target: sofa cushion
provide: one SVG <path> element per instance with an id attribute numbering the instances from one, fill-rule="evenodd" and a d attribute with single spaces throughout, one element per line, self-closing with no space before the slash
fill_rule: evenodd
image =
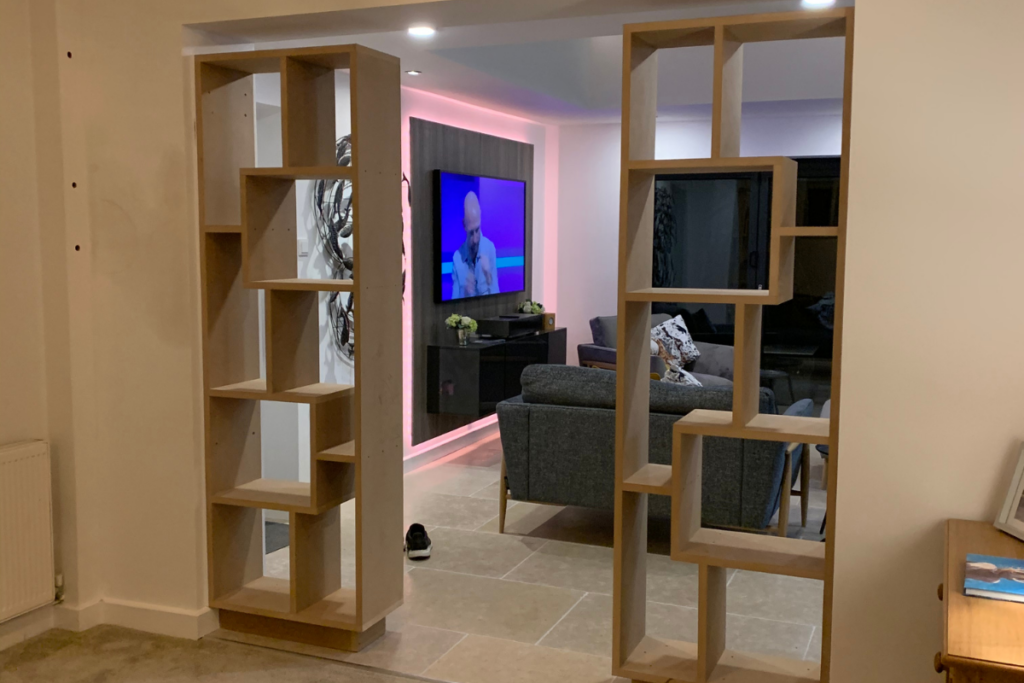
<path id="1" fill-rule="evenodd" d="M 614 409 L 616 396 L 616 373 L 606 370 L 556 365 L 532 365 L 524 369 L 521 378 L 523 402 L 530 404 L 541 404 Z M 732 410 L 732 386 L 694 387 L 674 385 L 652 380 L 650 384 L 650 412 L 677 415 L 684 415 L 695 409 Z M 776 410 L 774 396 L 768 389 L 761 389 L 761 412 L 774 414 Z"/>
<path id="2" fill-rule="evenodd" d="M 602 316 L 591 319 L 590 324 L 595 345 L 611 348 L 617 348 L 617 316 Z M 653 314 L 651 317 L 651 324 L 652 328 L 670 319 L 667 314 Z"/>
<path id="3" fill-rule="evenodd" d="M 681 367 L 698 359 L 701 355 L 681 315 L 652 327 L 651 333 L 652 345 L 655 345 L 656 353 L 666 360 L 666 364 L 675 364 Z"/>
<path id="4" fill-rule="evenodd" d="M 712 375 L 732 381 L 733 379 L 734 347 L 697 341 L 695 345 L 701 355 L 692 366 L 687 366 L 688 370 L 695 374 Z"/>

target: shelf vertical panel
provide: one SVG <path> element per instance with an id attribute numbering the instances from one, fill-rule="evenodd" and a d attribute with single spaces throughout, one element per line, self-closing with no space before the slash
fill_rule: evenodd
<path id="1" fill-rule="evenodd" d="M 845 271 L 850 168 L 850 137 L 851 133 L 854 51 L 855 9 L 847 9 L 845 28 L 845 55 L 840 189 L 834 321 L 830 439 L 830 458 L 827 483 L 829 494 L 827 498 L 826 532 L 825 570 L 821 664 L 821 682 L 827 683 L 830 679 L 834 577 L 836 506 L 836 494 L 841 463 L 839 444 L 840 411 L 845 293 Z"/>
<path id="2" fill-rule="evenodd" d="M 698 679 L 701 683 L 711 680 L 714 669 L 726 648 L 726 595 L 728 579 L 726 568 L 700 564 L 699 569 L 698 629 Z"/>
<path id="3" fill-rule="evenodd" d="M 241 236 L 237 234 L 211 233 L 200 236 L 202 290 L 203 288 L 204 366 L 207 387 L 223 386 L 260 378 L 258 299 L 258 292 L 243 288 Z"/>
<path id="4" fill-rule="evenodd" d="M 771 232 L 772 240 L 769 263 L 769 281 L 772 285 L 776 304 L 790 300 L 793 295 L 793 279 L 795 266 L 796 238 L 790 235 L 783 235 L 780 229 L 785 226 L 794 226 L 796 222 L 796 209 L 798 186 L 798 165 L 793 159 L 782 159 L 775 167 L 772 180 Z"/>
<path id="5" fill-rule="evenodd" d="M 290 546 L 290 571 L 292 610 L 295 614 L 311 606 L 341 588 L 341 537 L 340 508 L 334 507 L 318 515 L 310 515 L 291 512 L 289 522 Z"/>
<path id="6" fill-rule="evenodd" d="M 401 119 L 400 66 L 399 59 L 356 45 L 351 56 L 351 97 L 353 140 L 354 279 L 355 283 L 354 329 L 355 335 L 356 548 L 357 620 L 365 629 L 402 603 L 404 591 L 404 563 L 399 540 L 403 534 L 402 343 L 402 290 Z"/>
<path id="7" fill-rule="evenodd" d="M 657 48 L 626 32 L 623 43 L 623 99 L 619 252 L 618 337 L 619 360 L 617 375 L 616 454 L 615 582 L 613 593 L 613 671 L 618 671 L 645 637 L 646 593 L 647 494 L 623 490 L 623 482 L 647 464 L 649 443 L 650 345 L 651 302 L 628 302 L 625 292 L 652 287 L 654 174 L 631 174 L 627 171 L 630 160 L 654 158 L 657 102 Z"/>
<path id="8" fill-rule="evenodd" d="M 209 397 L 208 401 L 207 426 L 207 454 L 206 485 L 208 496 L 212 496 L 262 478 L 261 439 L 261 421 L 260 402 L 252 400 Z"/>
<path id="9" fill-rule="evenodd" d="M 714 86 L 713 97 L 712 139 L 711 158 L 739 157 L 740 153 L 744 51 L 742 42 L 735 40 L 726 26 L 720 24 L 715 27 Z"/>
<path id="10" fill-rule="evenodd" d="M 252 74 L 211 64 L 198 63 L 196 78 L 198 104 L 200 112 L 197 122 L 198 163 L 200 171 L 200 219 L 202 225 L 236 225 L 240 223 L 239 182 L 238 168 L 255 166 L 255 108 L 253 91 L 254 81 Z"/>
<path id="11" fill-rule="evenodd" d="M 267 290 L 265 294 L 266 346 L 266 368 L 267 390 L 272 393 L 279 392 L 319 383 L 320 379 L 319 357 L 320 353 L 319 308 L 319 292 L 312 291 Z"/>
<path id="12" fill-rule="evenodd" d="M 318 460 L 318 454 L 331 448 L 353 441 L 354 437 L 354 409 L 355 397 L 353 392 L 349 392 L 334 399 L 310 406 L 311 416 L 311 489 L 315 506 L 321 506 L 330 502 L 343 502 L 353 498 L 356 490 L 356 464 L 352 462 L 339 462 Z"/>
<path id="13" fill-rule="evenodd" d="M 209 600 L 214 601 L 262 577 L 264 556 L 263 535 L 263 515 L 261 509 L 235 506 L 208 505 L 208 536 L 207 540 L 209 561 Z"/>
<path id="14" fill-rule="evenodd" d="M 736 304 L 735 309 L 733 416 L 735 426 L 743 427 L 759 414 L 760 407 L 760 371 L 762 320 L 763 307 L 755 304 Z"/>
<path id="15" fill-rule="evenodd" d="M 242 175 L 242 199 L 243 271 L 245 284 L 265 280 L 291 279 L 296 277 L 298 253 L 297 239 L 296 189 L 294 180 L 256 175 Z"/>
<path id="16" fill-rule="evenodd" d="M 286 167 L 319 166 L 336 166 L 335 76 L 334 68 L 311 63 L 292 57 L 283 57 L 282 62 L 282 122 L 283 162 Z"/>

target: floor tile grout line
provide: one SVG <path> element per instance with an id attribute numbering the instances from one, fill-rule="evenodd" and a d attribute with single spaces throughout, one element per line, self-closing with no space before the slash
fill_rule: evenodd
<path id="1" fill-rule="evenodd" d="M 583 590 L 587 594 L 592 594 L 610 598 L 613 594 L 592 590 L 587 590 L 559 585 L 525 581 L 507 578 L 462 572 L 454 570 L 424 566 L 414 566 L 413 570 L 420 569 L 453 574 L 459 576 L 505 581 L 522 585 L 556 589 L 558 590 L 579 591 Z M 812 628 L 817 628 L 813 625 L 799 622 L 774 619 L 728 611 L 726 615 L 789 625 Z M 698 608 L 690 605 L 684 605 L 653 600 L 647 600 L 648 603 L 664 606 L 695 610 Z"/>
<path id="2" fill-rule="evenodd" d="M 534 644 L 536 646 L 540 646 L 540 644 L 580 603 L 590 592 L 584 592 L 581 597 L 550 627 Z"/>
<path id="3" fill-rule="evenodd" d="M 468 637 L 469 633 L 462 633 L 462 636 L 450 647 L 435 660 L 422 669 L 422 671 L 417 675 L 423 676 L 432 667 L 437 664 L 446 656 L 450 653 L 464 640 Z"/>
<path id="4" fill-rule="evenodd" d="M 412 569 L 427 570 L 437 572 L 449 573 L 460 576 L 503 581 L 520 585 L 544 588 L 550 588 L 558 590 L 578 592 L 584 589 L 572 588 L 549 584 L 524 581 L 499 577 L 468 573 L 447 569 L 434 568 L 425 566 L 417 566 Z M 599 595 L 611 596 L 611 594 L 592 591 L 583 591 Z"/>
<path id="5" fill-rule="evenodd" d="M 813 627 L 806 647 L 805 648 L 802 659 L 807 662 L 807 657 L 810 651 L 811 644 L 813 641 L 814 637 L 817 627 Z"/>
<path id="6" fill-rule="evenodd" d="M 491 482 L 470 494 L 463 497 L 472 498 L 477 494 L 483 491 L 492 486 L 496 483 L 501 483 L 500 482 Z M 498 479 L 500 480 L 500 474 Z M 484 500 L 489 500 L 487 499 L 481 499 Z"/>
<path id="7" fill-rule="evenodd" d="M 545 541 L 528 555 L 524 559 L 518 563 L 507 572 L 500 577 L 499 576 L 499 580 L 504 580 L 513 572 L 543 548 L 546 546 L 549 541 Z"/>

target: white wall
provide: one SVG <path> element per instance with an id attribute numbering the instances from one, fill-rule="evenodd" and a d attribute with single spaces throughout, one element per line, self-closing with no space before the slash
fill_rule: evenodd
<path id="1" fill-rule="evenodd" d="M 1020 196 L 1024 181 L 1024 42 L 1020 38 L 1024 6 L 1019 0 L 857 0 L 857 10 L 841 423 L 839 447 L 833 650 L 835 683 L 923 683 L 940 680 L 931 667 L 933 655 L 941 649 L 941 605 L 934 590 L 942 579 L 943 527 L 946 518 L 994 520 L 1012 474 L 1024 429 L 1024 315 L 1021 256 L 1024 251 Z"/>
<path id="2" fill-rule="evenodd" d="M 46 387 L 44 348 L 42 272 L 36 178 L 35 115 L 32 81 L 24 76 L 31 73 L 31 38 L 29 8 L 26 3 L 4 1 L 5 20 L 0 21 L 0 55 L 9 67 L 0 70 L 0 119 L 4 126 L 21 131 L 21 135 L 0 139 L 0 193 L 0 330 L 0 445 L 23 440 L 47 438 Z"/>
<path id="3" fill-rule="evenodd" d="M 571 364 L 578 362 L 577 344 L 592 342 L 588 319 L 601 315 L 615 315 L 617 304 L 617 277 L 619 204 L 620 124 L 605 124 L 564 126 L 559 129 L 558 256 L 558 294 L 556 307 L 559 324 L 568 327 L 568 359 Z M 803 156 L 836 155 L 841 152 L 842 104 L 834 101 L 769 103 L 744 107 L 741 152 L 744 156 Z M 657 122 L 656 158 L 704 158 L 710 155 L 711 117 L 697 115 L 687 120 Z"/>

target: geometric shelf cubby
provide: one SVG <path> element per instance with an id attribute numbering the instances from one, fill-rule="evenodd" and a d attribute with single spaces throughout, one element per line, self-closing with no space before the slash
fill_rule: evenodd
<path id="1" fill-rule="evenodd" d="M 241 170 L 242 233 L 245 269 L 244 274 L 245 287 L 271 290 L 276 289 L 315 291 L 353 291 L 353 280 L 311 279 L 297 279 L 297 247 L 296 180 L 315 179 L 338 180 L 351 180 L 351 168 L 334 166 L 325 168 L 279 169 L 256 168 Z"/>
<path id="2" fill-rule="evenodd" d="M 196 115 L 205 386 L 207 520 L 210 606 L 220 609 L 221 628 L 348 650 L 359 649 L 384 633 L 385 616 L 402 604 L 404 586 L 401 379 L 402 250 L 399 59 L 361 46 L 352 45 L 205 55 L 196 58 Z M 345 180 L 351 185 L 353 278 L 349 280 L 297 278 L 297 180 Z M 260 408 L 265 401 L 309 405 L 309 482 L 272 480 L 262 477 Z M 321 383 L 319 317 L 321 292 L 343 292 L 352 297 L 353 384 Z M 256 168 L 254 74 L 280 73 L 282 112 L 282 168 Z M 286 512 L 289 519 L 289 579 L 263 575 L 263 510 Z M 351 163 L 339 167 L 336 153 L 335 70 L 347 69 L 351 110 Z M 350 500 L 355 506 L 355 547 L 343 549 L 339 506 Z M 259 290 L 263 290 L 266 364 L 260 368 Z M 342 553 L 354 558 L 355 575 L 342 587 Z"/>
<path id="3" fill-rule="evenodd" d="M 845 248 L 849 174 L 849 139 L 852 83 L 853 9 L 738 16 L 627 25 L 624 29 L 617 362 L 613 674 L 636 681 L 809 683 L 828 680 L 830 663 L 835 500 L 838 484 L 838 442 Z M 846 47 L 844 86 L 842 152 L 838 227 L 796 227 L 796 162 L 783 157 L 740 157 L 744 43 L 842 36 Z M 653 288 L 655 178 L 660 174 L 708 174 L 770 171 L 773 179 L 768 287 L 763 290 Z M 824 444 L 830 447 L 826 543 L 701 527 L 703 437 L 720 437 L 802 444 Z M 831 419 L 759 414 L 762 309 L 792 299 L 795 240 L 803 237 L 837 237 Z M 731 411 L 694 410 L 674 425 L 672 465 L 649 462 L 651 304 L 657 302 L 735 305 L 733 401 Z M 726 650 L 727 571 L 738 569 L 824 581 L 821 664 Z M 659 49 L 699 46 L 715 46 L 711 158 L 691 160 L 656 160 L 655 149 Z M 679 642 L 651 637 L 646 631 L 648 495 L 663 495 L 671 498 L 671 559 L 698 566 L 698 642 Z"/>
<path id="4" fill-rule="evenodd" d="M 636 212 L 630 214 L 630 231 L 638 236 L 642 233 L 639 223 L 649 221 L 653 211 L 653 186 L 658 175 L 711 175 L 717 173 L 768 172 L 772 174 L 772 195 L 770 245 L 770 258 L 767 288 L 758 290 L 720 289 L 656 288 L 647 283 L 645 287 L 633 287 L 625 293 L 626 301 L 639 302 L 705 303 L 778 305 L 792 299 L 795 237 L 783 232 L 784 227 L 796 224 L 797 164 L 792 159 L 781 157 L 747 157 L 740 158 L 696 159 L 631 161 L 626 168 L 631 195 L 635 197 L 647 197 L 650 204 L 639 201 Z"/>

